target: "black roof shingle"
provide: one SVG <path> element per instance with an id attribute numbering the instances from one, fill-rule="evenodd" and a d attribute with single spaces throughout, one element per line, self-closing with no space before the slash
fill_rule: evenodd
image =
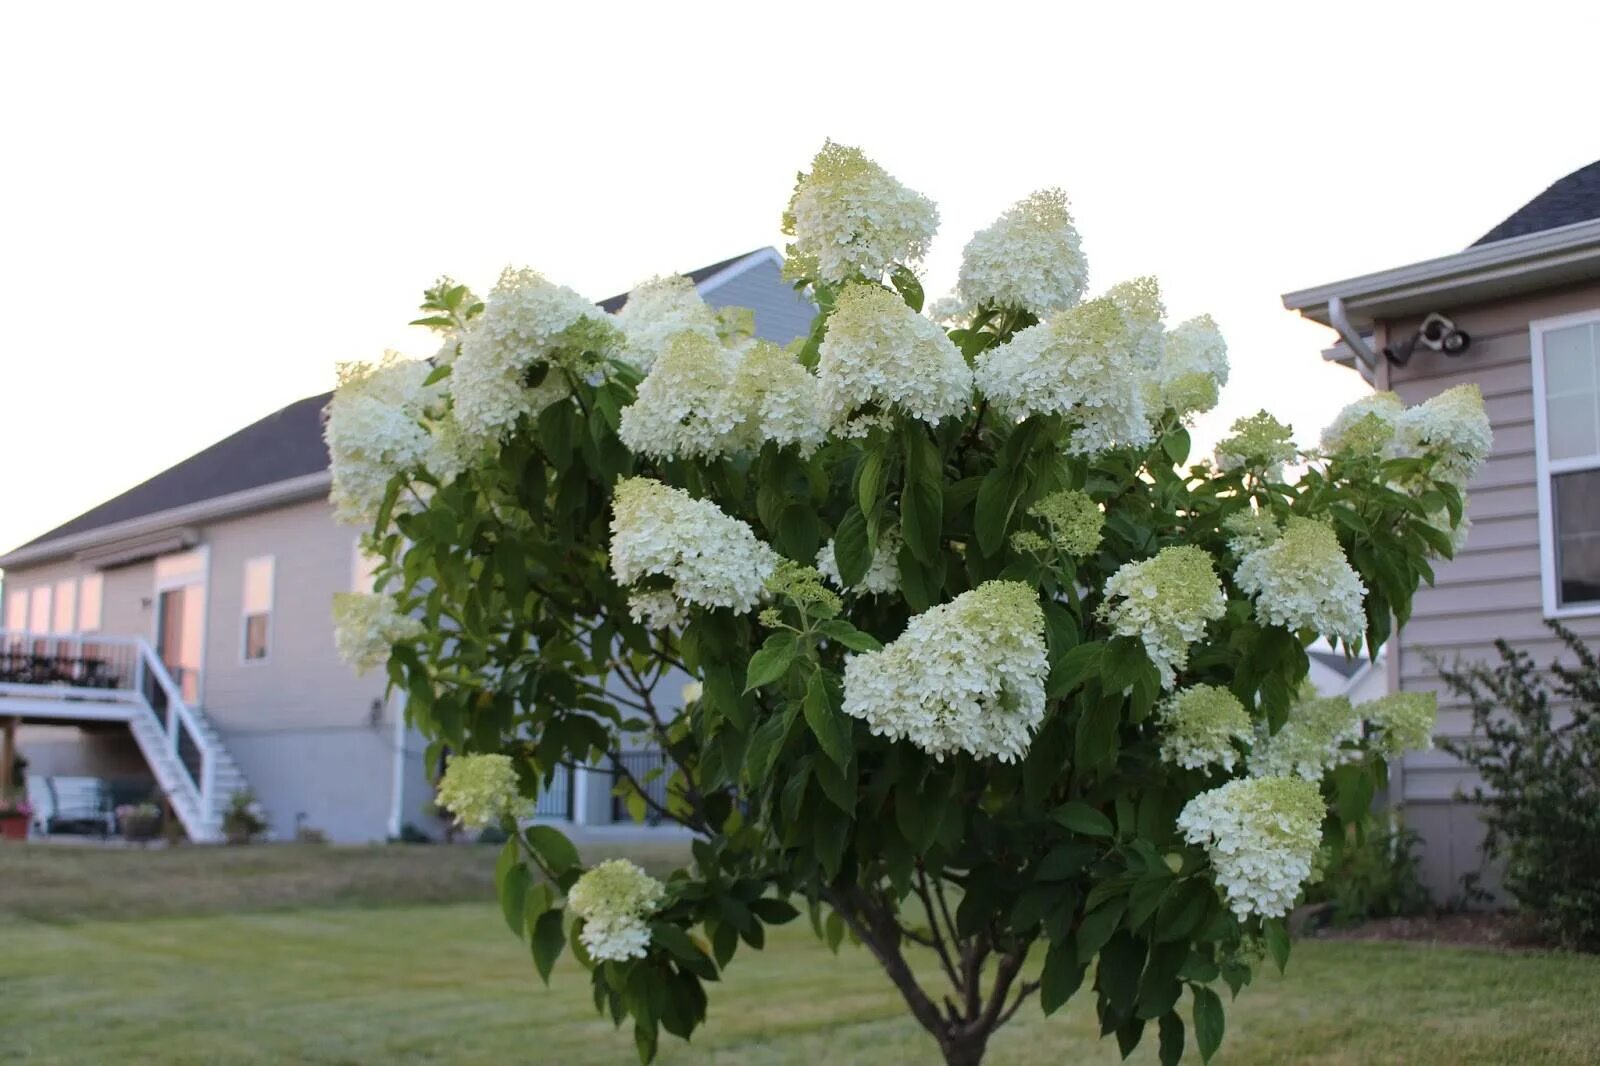
<path id="1" fill-rule="evenodd" d="M 1475 242 L 1476 246 L 1600 218 L 1600 161 L 1596 161 L 1558 180 Z"/>

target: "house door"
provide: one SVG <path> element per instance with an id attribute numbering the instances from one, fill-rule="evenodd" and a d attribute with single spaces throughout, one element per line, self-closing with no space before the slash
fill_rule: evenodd
<path id="1" fill-rule="evenodd" d="M 196 706 L 200 703 L 205 623 L 205 560 L 202 549 L 156 560 L 156 586 L 155 647 L 158 656 L 178 686 L 184 702 Z"/>

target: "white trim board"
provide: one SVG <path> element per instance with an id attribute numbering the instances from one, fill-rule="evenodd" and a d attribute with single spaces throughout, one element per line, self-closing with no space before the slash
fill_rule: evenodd
<path id="1" fill-rule="evenodd" d="M 702 297 L 726 284 L 757 266 L 769 262 L 781 268 L 784 261 L 782 256 L 773 248 L 769 246 L 750 253 L 701 282 L 695 287 Z"/>

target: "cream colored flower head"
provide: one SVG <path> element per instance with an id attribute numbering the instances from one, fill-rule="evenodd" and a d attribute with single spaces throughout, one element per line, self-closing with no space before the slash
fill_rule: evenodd
<path id="1" fill-rule="evenodd" d="M 722 323 L 718 314 L 700 296 L 693 282 L 679 274 L 649 279 L 633 289 L 614 317 L 624 336 L 621 357 L 642 371 L 648 371 L 675 336 L 687 332 L 718 342 Z"/>
<path id="2" fill-rule="evenodd" d="M 1163 688 L 1172 688 L 1177 672 L 1187 665 L 1189 645 L 1203 638 L 1208 623 L 1224 616 L 1227 601 L 1209 553 L 1194 545 L 1165 547 L 1153 558 L 1125 564 L 1107 580 L 1099 614 L 1118 635 L 1139 638 L 1160 675 Z"/>
<path id="3" fill-rule="evenodd" d="M 579 937 L 590 957 L 598 961 L 623 961 L 646 956 L 651 939 L 649 920 L 666 896 L 665 886 L 631 861 L 624 859 L 613 859 L 602 862 L 579 877 L 568 893 L 567 904 L 572 913 L 584 921 Z"/>
<path id="4" fill-rule="evenodd" d="M 377 517 L 391 481 L 397 475 L 425 468 L 433 457 L 435 445 L 427 427 L 427 418 L 443 404 L 444 387 L 425 384 L 434 369 L 427 361 L 407 361 L 396 352 L 387 352 L 378 364 L 348 363 L 339 366 L 340 384 L 328 406 L 324 432 L 332 467 L 330 497 L 337 520 L 369 527 Z"/>
<path id="5" fill-rule="evenodd" d="M 1327 810 L 1316 783 L 1292 777 L 1239 778 L 1194 798 L 1184 808 L 1176 823 L 1188 842 L 1205 848 L 1216 880 L 1236 916 L 1282 917 L 1295 905 L 1303 885 L 1310 879 L 1321 841 L 1321 826 Z"/>
<path id="6" fill-rule="evenodd" d="M 846 287 L 838 296 L 819 350 L 817 374 L 823 411 L 836 432 L 861 414 L 896 412 L 931 424 L 965 413 L 971 405 L 972 375 L 963 356 L 938 325 L 911 310 L 898 295 L 877 285 L 859 284 Z"/>
<path id="7" fill-rule="evenodd" d="M 1253 727 L 1249 714 L 1237 697 L 1227 689 L 1210 685 L 1196 685 L 1179 690 L 1160 704 L 1159 714 L 1162 731 L 1161 759 L 1169 764 L 1188 769 L 1201 769 L 1215 765 L 1231 772 L 1239 758 L 1238 744 L 1248 745 L 1253 736 Z"/>
<path id="8" fill-rule="evenodd" d="M 335 647 L 342 660 L 363 674 L 388 662 L 393 645 L 416 640 L 424 635 L 426 629 L 420 620 L 402 613 L 391 596 L 372 593 L 335 593 L 333 599 L 333 608 Z"/>
<path id="9" fill-rule="evenodd" d="M 1331 526 L 1313 519 L 1290 517 L 1281 535 L 1271 542 L 1244 555 L 1234 575 L 1240 589 L 1255 599 L 1257 617 L 1267 625 L 1281 626 L 1292 631 L 1309 630 L 1353 644 L 1360 640 L 1366 629 L 1364 606 L 1366 589 L 1357 572 L 1350 566 Z"/>
<path id="10" fill-rule="evenodd" d="M 783 220 L 783 232 L 792 236 L 785 273 L 792 278 L 814 278 L 834 285 L 856 279 L 879 280 L 892 264 L 913 265 L 921 260 L 938 226 L 939 214 L 932 201 L 902 185 L 858 149 L 828 141 L 813 161 L 810 172 L 801 175 Z"/>
<path id="11" fill-rule="evenodd" d="M 528 805 L 520 794 L 516 771 L 509 756 L 502 754 L 462 754 L 450 757 L 437 788 L 435 800 L 438 806 L 454 814 L 461 825 L 470 828 L 498 826 L 504 819 L 522 816 Z"/>
<path id="12" fill-rule="evenodd" d="M 1028 311 L 1040 319 L 1078 303 L 1087 285 L 1088 268 L 1064 193 L 1058 188 L 1039 190 L 1011 207 L 991 226 L 978 232 L 966 245 L 960 270 L 959 290 L 962 304 L 968 309 L 990 306 Z"/>

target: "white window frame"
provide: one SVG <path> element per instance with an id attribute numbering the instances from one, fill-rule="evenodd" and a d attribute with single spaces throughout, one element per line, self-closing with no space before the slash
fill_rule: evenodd
<path id="1" fill-rule="evenodd" d="M 1551 460 L 1548 447 L 1544 336 L 1551 331 L 1583 325 L 1600 325 L 1600 309 L 1581 312 L 1531 321 L 1529 326 L 1532 373 L 1541 583 L 1544 617 L 1553 619 L 1600 616 L 1600 600 L 1562 606 L 1559 595 L 1559 577 L 1556 554 L 1557 543 L 1552 481 L 1554 475 L 1589 470 L 1600 470 L 1600 457 Z"/>
<path id="2" fill-rule="evenodd" d="M 276 557 L 272 553 L 246 558 L 241 571 L 241 582 L 239 658 L 242 665 L 256 665 L 268 662 L 272 657 L 275 640 L 274 628 L 276 591 Z M 248 656 L 248 621 L 252 613 L 263 613 L 250 611 L 247 599 L 249 570 L 252 565 L 264 562 L 271 568 L 267 585 L 266 624 L 266 654 L 254 659 Z"/>

